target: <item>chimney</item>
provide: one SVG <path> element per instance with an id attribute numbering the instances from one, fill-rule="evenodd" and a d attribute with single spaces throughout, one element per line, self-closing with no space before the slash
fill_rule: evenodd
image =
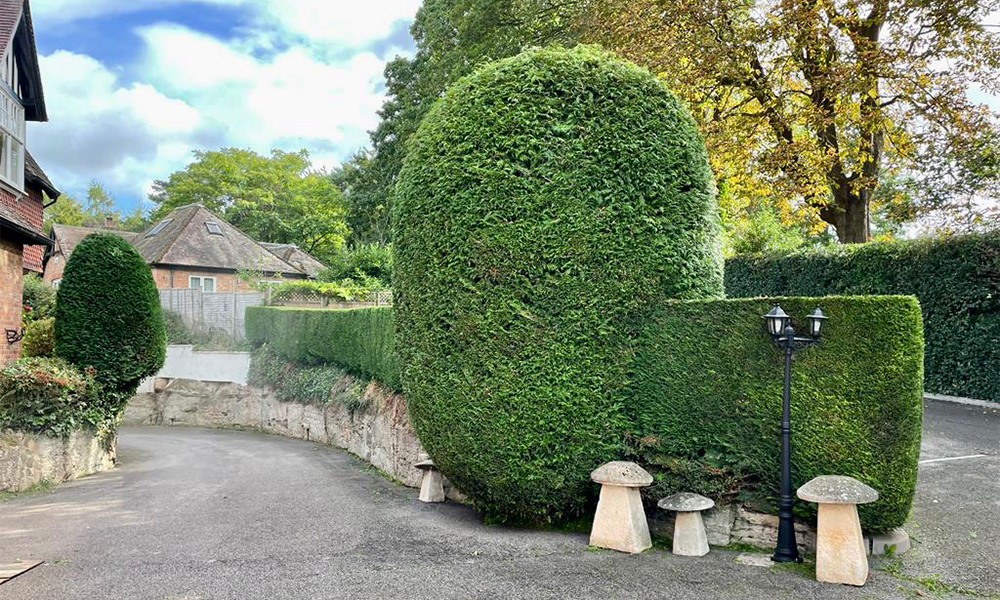
<path id="1" fill-rule="evenodd" d="M 117 215 L 112 214 L 106 215 L 105 219 L 105 223 L 104 225 L 105 229 L 117 229 L 118 225 L 117 220 Z"/>

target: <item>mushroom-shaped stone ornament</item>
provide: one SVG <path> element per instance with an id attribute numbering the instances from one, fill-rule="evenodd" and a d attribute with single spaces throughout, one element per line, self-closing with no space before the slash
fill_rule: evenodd
<path id="1" fill-rule="evenodd" d="M 672 550 L 673 554 L 687 556 L 703 556 L 709 552 L 709 545 L 701 511 L 714 507 L 714 501 L 698 494 L 687 492 L 680 492 L 660 500 L 657 505 L 664 510 L 676 511 Z"/>
<path id="2" fill-rule="evenodd" d="M 864 483 L 848 476 L 818 476 L 796 490 L 798 497 L 805 501 L 819 504 L 818 512 L 816 556 L 816 577 L 818 581 L 862 586 L 866 582 L 869 570 L 865 547 L 856 505 L 877 501 L 878 492 Z"/>
<path id="3" fill-rule="evenodd" d="M 431 459 L 428 458 L 413 465 L 423 471 L 419 500 L 423 502 L 433 503 L 444 502 L 445 498 L 442 476 Z"/>
<path id="4" fill-rule="evenodd" d="M 591 479 L 602 485 L 599 500 L 590 538 L 590 544 L 597 547 L 607 548 L 629 553 L 640 553 L 652 546 L 647 522 L 642 503 L 639 488 L 650 485 L 653 480 L 652 476 L 637 464 L 631 462 L 613 461 L 603 465 L 591 473 Z"/>

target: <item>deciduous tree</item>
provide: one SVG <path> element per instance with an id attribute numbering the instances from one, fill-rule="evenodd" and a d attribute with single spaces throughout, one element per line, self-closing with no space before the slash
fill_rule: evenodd
<path id="1" fill-rule="evenodd" d="M 308 153 L 304 150 L 292 153 L 275 150 L 267 157 L 248 150 L 235 148 L 225 148 L 217 151 L 195 153 L 196 160 L 186 168 L 171 174 L 169 179 L 155 182 L 150 198 L 157 206 L 153 214 L 155 220 L 180 206 L 197 202 L 215 212 L 248 235 L 260 241 L 295 244 L 304 250 L 321 258 L 334 252 L 342 246 L 348 233 L 345 202 L 342 194 L 326 172 L 312 170 Z"/>

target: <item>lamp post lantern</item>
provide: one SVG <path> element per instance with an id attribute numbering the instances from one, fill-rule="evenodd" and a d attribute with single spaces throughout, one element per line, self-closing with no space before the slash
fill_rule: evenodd
<path id="1" fill-rule="evenodd" d="M 778 537 L 775 551 L 771 561 L 780 563 L 800 561 L 795 536 L 793 514 L 794 501 L 792 492 L 790 454 L 790 397 L 792 356 L 794 352 L 819 341 L 824 321 L 828 319 L 818 307 L 808 316 L 809 326 L 809 337 L 797 337 L 790 318 L 777 304 L 764 317 L 768 332 L 772 338 L 784 351 L 784 378 L 781 427 L 781 478 Z"/>

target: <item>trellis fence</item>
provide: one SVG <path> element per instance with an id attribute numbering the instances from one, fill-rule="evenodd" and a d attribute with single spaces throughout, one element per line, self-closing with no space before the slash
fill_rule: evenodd
<path id="1" fill-rule="evenodd" d="M 221 292 L 207 293 L 197 289 L 159 289 L 161 308 L 180 314 L 186 324 L 193 329 L 209 332 L 222 332 L 236 339 L 245 339 L 245 313 L 247 306 L 264 305 L 265 295 L 259 292 Z"/>
<path id="2" fill-rule="evenodd" d="M 372 290 L 357 293 L 355 299 L 348 301 L 334 299 L 319 293 L 307 291 L 293 291 L 274 293 L 274 289 L 268 289 L 266 293 L 265 304 L 272 306 L 282 306 L 308 308 L 337 308 L 342 309 L 392 305 L 392 290 Z"/>

